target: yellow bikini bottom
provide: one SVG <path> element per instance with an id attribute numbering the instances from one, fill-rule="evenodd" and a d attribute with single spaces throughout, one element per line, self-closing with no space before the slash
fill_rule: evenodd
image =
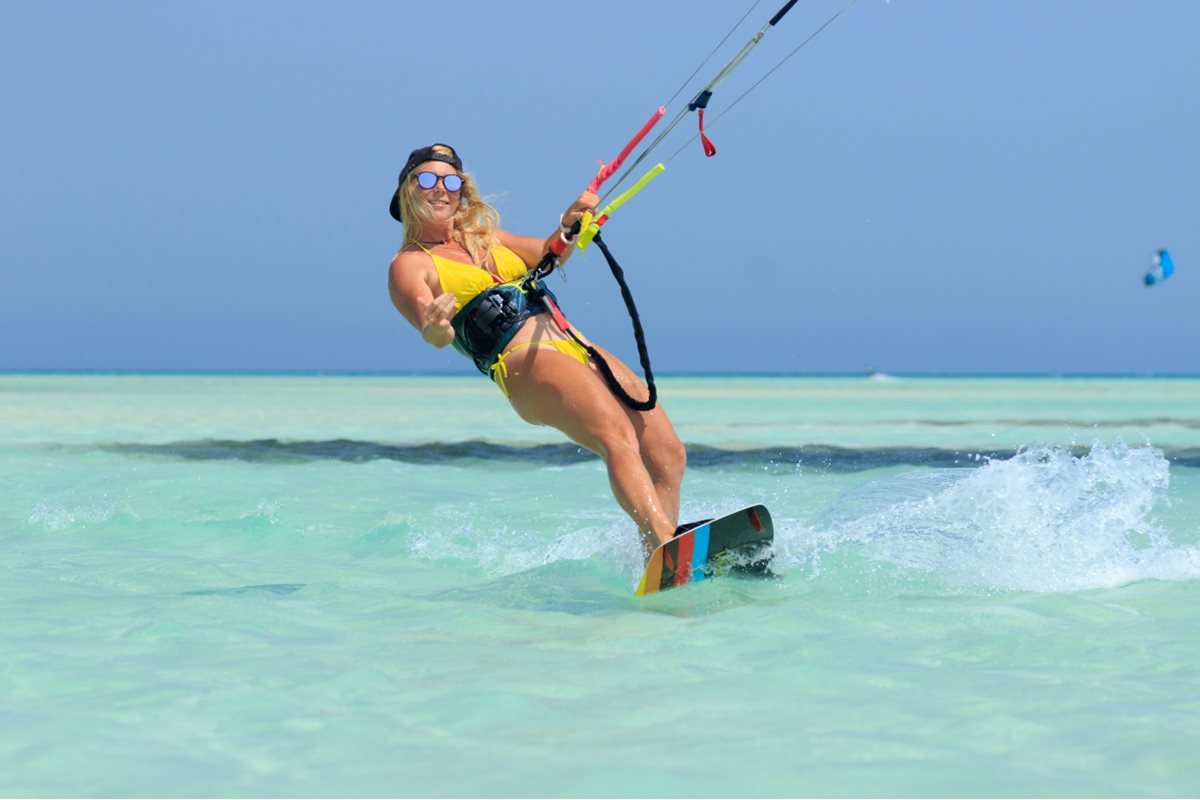
<path id="1" fill-rule="evenodd" d="M 575 359 L 585 366 L 589 364 L 590 360 L 587 352 L 582 345 L 573 339 L 546 339 L 534 340 L 518 343 L 499 356 L 491 368 L 491 376 L 508 398 L 509 394 L 506 384 L 508 373 L 505 363 L 505 358 L 520 349 L 532 346 L 546 346 L 551 347 Z"/>

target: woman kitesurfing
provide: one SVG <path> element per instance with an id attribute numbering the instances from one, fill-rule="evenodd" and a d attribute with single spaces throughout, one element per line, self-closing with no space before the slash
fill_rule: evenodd
<path id="1" fill-rule="evenodd" d="M 558 228 L 545 238 L 517 235 L 499 227 L 499 214 L 483 198 L 455 149 L 440 143 L 413 150 L 401 170 L 388 210 L 404 227 L 403 241 L 389 268 L 389 291 L 394 306 L 431 346 L 452 345 L 494 381 L 520 417 L 531 424 L 551 426 L 604 460 L 614 497 L 637 526 L 649 565 L 638 593 L 688 581 L 694 538 L 700 541 L 693 554 L 698 567 L 705 565 L 709 546 L 770 540 L 770 516 L 762 506 L 746 509 L 725 528 L 720 525 L 735 516 L 678 526 L 681 487 L 687 454 L 657 396 L 641 326 L 623 274 L 598 232 L 610 215 L 665 169 L 660 162 L 602 210 L 597 192 L 667 111 L 661 106 L 613 161 L 607 164 L 560 216 Z M 632 319 L 645 380 L 610 353 L 572 329 L 542 280 L 570 256 L 573 244 L 581 249 L 595 241 L 616 277 Z M 716 88 L 798 0 L 788 0 L 609 187 L 612 192 L 689 112 L 698 112 L 699 134 L 707 157 L 717 151 L 705 133 L 704 112 Z M 771 73 L 854 3 L 850 1 L 775 66 Z M 663 557 L 662 546 L 670 544 L 672 551 Z"/>
<path id="2" fill-rule="evenodd" d="M 630 409 L 613 393 L 586 346 L 601 354 L 624 391 L 644 397 L 650 390 L 635 373 L 615 357 L 579 335 L 571 336 L 547 289 L 522 281 L 599 200 L 587 190 L 572 202 L 560 218 L 561 227 L 545 239 L 516 235 L 499 227 L 497 211 L 483 199 L 457 153 L 445 144 L 414 149 L 402 170 L 389 208 L 393 217 L 404 224 L 403 242 L 389 269 L 389 294 L 398 311 L 435 347 L 454 345 L 495 381 L 520 417 L 531 424 L 553 426 L 604 460 L 614 497 L 638 527 L 647 554 L 676 532 L 686 451 L 661 405 L 647 410 Z M 558 259 L 569 257 L 570 247 Z"/>

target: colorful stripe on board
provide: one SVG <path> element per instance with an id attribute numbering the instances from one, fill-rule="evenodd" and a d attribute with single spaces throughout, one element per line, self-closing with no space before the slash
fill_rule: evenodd
<path id="1" fill-rule="evenodd" d="M 703 580 L 706 576 L 704 568 L 709 556 L 710 524 L 706 524 L 695 529 L 693 533 L 693 551 L 690 563 L 690 580 L 695 581 Z"/>
<path id="2" fill-rule="evenodd" d="M 688 583 L 691 579 L 694 552 L 695 548 L 695 538 L 691 535 L 685 534 L 675 539 L 678 544 L 678 549 L 676 555 L 676 568 L 674 576 L 673 585 L 678 586 Z"/>

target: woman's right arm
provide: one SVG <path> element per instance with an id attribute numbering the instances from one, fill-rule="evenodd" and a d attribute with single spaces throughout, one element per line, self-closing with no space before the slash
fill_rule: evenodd
<path id="1" fill-rule="evenodd" d="M 455 299 L 452 294 L 444 293 L 435 298 L 430 283 L 430 266 L 424 253 L 410 252 L 399 252 L 392 262 L 389 271 L 389 293 L 394 305 L 409 323 L 421 333 L 426 342 L 440 348 L 450 344 L 454 338 L 454 331 L 450 323 L 455 311 Z"/>

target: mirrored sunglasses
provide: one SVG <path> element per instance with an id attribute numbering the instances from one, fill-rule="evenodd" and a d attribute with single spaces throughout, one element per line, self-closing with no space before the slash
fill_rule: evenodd
<path id="1" fill-rule="evenodd" d="M 428 171 L 423 171 L 415 174 L 414 178 L 421 189 L 430 190 L 436 186 L 439 179 L 447 192 L 457 192 L 461 189 L 464 182 L 463 178 L 456 174 L 449 174 L 444 176 L 440 176 L 435 173 Z"/>

